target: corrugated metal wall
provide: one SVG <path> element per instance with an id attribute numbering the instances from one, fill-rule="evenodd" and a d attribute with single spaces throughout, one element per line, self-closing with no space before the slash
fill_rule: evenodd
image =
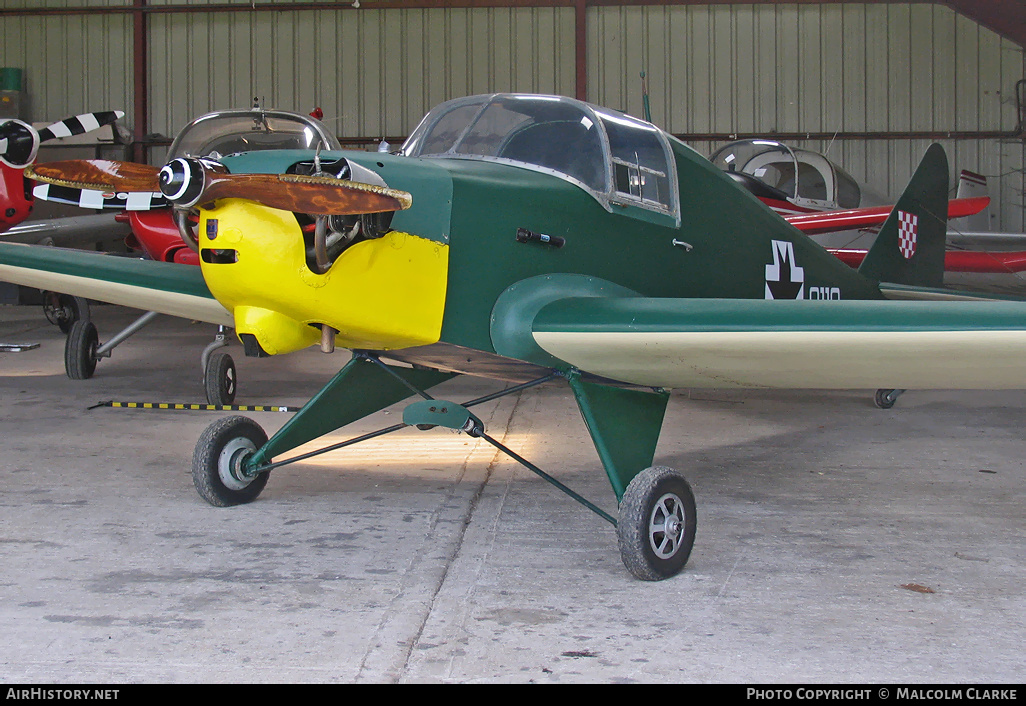
<path id="1" fill-rule="evenodd" d="M 589 100 L 640 115 L 642 110 L 641 70 L 647 75 L 653 121 L 673 133 L 789 133 L 1013 131 L 1018 122 L 1014 85 L 1025 76 L 1023 49 L 943 6 L 932 4 L 845 4 L 722 5 L 591 8 L 589 22 Z M 962 167 L 988 175 L 997 202 L 992 209 L 996 228 L 1024 230 L 1023 140 L 940 140 L 948 152 L 954 180 Z M 848 139 L 836 141 L 788 141 L 795 146 L 825 152 L 854 176 L 890 197 L 901 191 L 930 141 L 907 139 Z M 708 154 L 724 143 L 692 142 L 698 151 Z"/>
<path id="2" fill-rule="evenodd" d="M 884 4 L 823 4 L 602 6 L 587 8 L 587 96 L 594 102 L 642 115 L 641 70 L 647 73 L 654 122 L 675 133 L 804 132 L 1012 131 L 1018 121 L 1013 89 L 1024 74 L 1024 50 L 941 5 L 932 3 Z M 213 109 L 249 106 L 256 95 L 268 106 L 307 112 L 318 105 L 340 137 L 371 137 L 407 135 L 426 109 L 447 98 L 481 92 L 514 91 L 576 94 L 574 7 L 442 9 L 374 9 L 370 0 L 357 10 L 247 12 L 248 0 L 233 0 L 242 12 L 149 14 L 149 131 L 171 136 L 193 117 Z M 54 119 L 80 111 L 132 106 L 132 18 L 126 14 L 98 14 L 42 17 L 0 16 L 0 66 L 24 66 L 31 120 Z M 966 167 L 991 177 L 996 228 L 1025 230 L 1023 166 L 1026 162 L 1022 140 L 945 140 L 954 173 Z M 927 144 L 923 139 L 872 139 L 795 143 L 824 152 L 856 176 L 890 197 L 903 186 Z M 3 7 L 123 6 L 128 0 L 4 0 Z M 203 0 L 161 0 L 161 4 L 208 4 Z M 694 146 L 706 154 L 719 145 L 701 141 Z"/>
<path id="3" fill-rule="evenodd" d="M 361 10 L 158 15 L 151 18 L 150 61 L 155 76 L 167 73 L 167 79 L 152 86 L 150 102 L 154 130 L 176 130 L 197 114 L 211 109 L 249 106 L 256 96 L 269 107 L 306 112 L 320 105 L 327 121 L 342 136 L 394 136 L 407 134 L 430 107 L 451 97 L 495 91 L 574 94 L 574 18 L 572 8 L 497 9 Z"/>
<path id="4" fill-rule="evenodd" d="M 127 15 L 91 15 L 42 16 L 0 16 L 0 66 L 24 68 L 23 90 L 26 96 L 22 116 L 34 121 L 56 119 L 87 111 L 131 108 L 132 102 L 133 69 L 132 64 L 132 18 Z M 0 8 L 30 7 L 40 4 L 38 0 L 0 0 Z M 90 5 L 122 5 L 114 0 L 90 0 Z M 66 0 L 51 6 L 73 5 Z"/>

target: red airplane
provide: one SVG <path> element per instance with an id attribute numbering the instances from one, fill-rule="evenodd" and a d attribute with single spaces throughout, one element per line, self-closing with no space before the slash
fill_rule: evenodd
<path id="1" fill-rule="evenodd" d="M 843 232 L 873 232 L 883 223 L 890 211 L 883 198 L 862 186 L 841 168 L 819 153 L 790 147 L 774 140 L 749 138 L 725 145 L 711 155 L 710 160 L 794 226 L 811 236 Z M 949 250 L 945 259 L 946 271 L 991 274 L 1026 272 L 1026 251 L 1004 251 Z M 982 212 L 991 201 L 985 194 L 986 179 L 964 169 L 960 176 L 958 197 L 949 201 L 948 219 L 966 219 Z M 847 264 L 858 268 L 866 254 L 866 248 L 838 247 L 820 243 Z"/>

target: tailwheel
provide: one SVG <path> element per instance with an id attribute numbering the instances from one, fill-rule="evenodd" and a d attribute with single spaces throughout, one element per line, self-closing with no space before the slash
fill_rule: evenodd
<path id="1" fill-rule="evenodd" d="M 237 375 L 235 363 L 231 355 L 222 350 L 215 350 L 207 359 L 204 372 L 204 387 L 208 403 L 214 405 L 231 405 L 235 399 L 237 383 Z"/>
<path id="2" fill-rule="evenodd" d="M 223 418 L 212 424 L 201 434 L 194 451 L 192 474 L 195 487 L 201 496 L 211 505 L 225 507 L 253 502 L 269 480 L 267 472 L 247 477 L 244 466 L 245 461 L 267 442 L 267 435 L 257 423 L 247 417 L 235 415 Z"/>
<path id="3" fill-rule="evenodd" d="M 85 298 L 47 291 L 44 294 L 43 308 L 45 316 L 50 323 L 59 327 L 62 333 L 69 333 L 74 323 L 79 320 L 86 320 L 90 318 L 88 302 Z"/>
<path id="4" fill-rule="evenodd" d="M 883 409 L 892 409 L 897 399 L 906 391 L 902 389 L 879 389 L 875 391 L 874 402 L 877 407 Z"/>
<path id="5" fill-rule="evenodd" d="M 89 379 L 93 375 L 98 359 L 96 352 L 98 347 L 98 335 L 95 325 L 87 319 L 79 319 L 72 324 L 68 333 L 65 346 L 65 369 L 69 378 L 78 380 Z"/>
<path id="6" fill-rule="evenodd" d="M 673 469 L 664 467 L 651 467 L 638 474 L 629 484 L 620 503 L 617 531 L 622 560 L 627 569 L 638 579 L 653 581 L 671 577 L 681 571 L 687 562 L 693 547 L 696 529 L 696 510 L 693 492 L 685 478 Z"/>

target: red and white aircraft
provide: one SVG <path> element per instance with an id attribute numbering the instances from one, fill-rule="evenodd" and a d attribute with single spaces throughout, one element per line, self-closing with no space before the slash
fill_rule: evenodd
<path id="1" fill-rule="evenodd" d="M 731 143 L 717 150 L 710 158 L 713 163 L 800 230 L 811 236 L 845 233 L 849 236 L 834 236 L 819 242 L 852 267 L 858 267 L 866 255 L 867 247 L 841 247 L 839 243 L 875 235 L 876 229 L 883 224 L 891 209 L 882 197 L 861 185 L 841 168 L 821 154 L 791 147 L 770 139 L 749 139 Z M 949 243 L 961 249 L 948 249 L 945 261 L 947 271 L 995 274 L 1026 272 L 1026 251 L 976 250 L 981 242 L 1014 244 L 1016 239 L 1006 238 L 1000 241 L 986 231 L 986 210 L 990 200 L 986 193 L 986 178 L 963 169 L 960 176 L 958 194 L 949 203 L 948 220 L 959 219 L 959 227 L 949 232 Z"/>

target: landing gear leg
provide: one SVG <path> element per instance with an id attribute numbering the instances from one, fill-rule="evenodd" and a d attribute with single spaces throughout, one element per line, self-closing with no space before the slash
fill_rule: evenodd
<path id="1" fill-rule="evenodd" d="M 72 379 L 89 379 L 93 374 L 97 363 L 101 358 L 110 357 L 112 351 L 115 347 L 145 326 L 158 316 L 158 312 L 147 312 L 116 335 L 108 342 L 99 345 L 96 327 L 88 319 L 81 319 L 75 322 L 69 330 L 65 348 L 65 366 L 68 377 Z"/>

